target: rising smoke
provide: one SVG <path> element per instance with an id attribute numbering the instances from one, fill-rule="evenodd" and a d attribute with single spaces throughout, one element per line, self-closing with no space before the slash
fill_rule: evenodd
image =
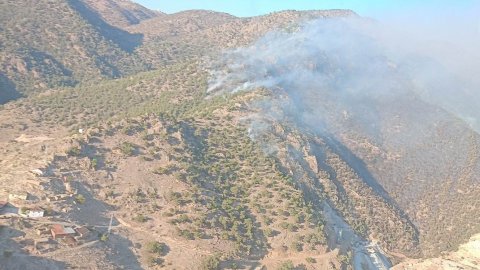
<path id="1" fill-rule="evenodd" d="M 291 32 L 277 31 L 267 34 L 251 46 L 226 52 L 220 62 L 216 63 L 208 91 L 212 93 L 247 91 L 264 87 L 272 90 L 273 96 L 260 103 L 264 116 L 273 116 L 272 107 L 280 107 L 280 112 L 275 111 L 275 117 L 297 121 L 317 130 L 345 128 L 353 125 L 372 138 L 380 137 L 382 120 L 385 116 L 385 109 L 399 102 L 408 103 L 418 100 L 430 106 L 436 106 L 463 120 L 479 132 L 480 111 L 477 107 L 480 102 L 480 69 L 479 36 L 477 27 L 467 24 L 473 22 L 463 19 L 445 24 L 438 24 L 439 28 L 435 28 L 435 23 L 423 24 L 414 20 L 381 23 L 357 17 L 336 19 L 321 19 L 304 23 L 298 30 Z"/>
<path id="2" fill-rule="evenodd" d="M 453 200 L 462 201 L 464 195 L 454 193 L 466 186 L 474 190 L 480 174 L 480 165 L 477 153 L 480 128 L 480 51 L 480 40 L 477 25 L 467 18 L 449 18 L 425 13 L 421 15 L 433 20 L 427 24 L 414 18 L 378 22 L 357 17 L 307 21 L 294 31 L 276 31 L 269 33 L 250 46 L 225 52 L 221 60 L 212 66 L 212 75 L 208 91 L 211 95 L 268 89 L 262 99 L 252 104 L 249 133 L 269 153 L 277 152 L 276 135 L 276 122 L 321 139 L 329 148 L 333 150 L 374 190 L 404 212 L 420 231 L 420 241 L 445 249 L 452 247 L 446 240 L 439 244 L 431 235 L 448 235 L 442 228 L 454 228 L 464 240 L 470 235 L 463 229 L 473 227 L 474 222 L 469 216 L 462 220 L 464 227 L 456 228 L 457 217 L 451 224 L 440 213 L 451 206 Z M 436 23 L 445 20 L 449 23 Z"/>

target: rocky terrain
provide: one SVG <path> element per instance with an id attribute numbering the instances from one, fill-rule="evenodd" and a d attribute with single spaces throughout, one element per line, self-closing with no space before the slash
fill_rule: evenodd
<path id="1" fill-rule="evenodd" d="M 334 18 L 359 18 L 350 10 L 286 11 L 250 18 L 239 18 L 223 13 L 197 10 L 168 14 L 151 10 L 126 0 L 84 0 L 12 1 L 0 2 L 0 269 L 350 269 L 479 269 L 480 199 L 478 133 L 464 121 L 436 104 L 427 103 L 415 94 L 413 87 L 393 68 L 387 73 L 404 92 L 393 99 L 373 95 L 359 96 L 350 104 L 327 88 L 318 88 L 307 84 L 311 78 L 306 76 L 293 82 L 254 86 L 248 91 L 226 91 L 239 84 L 244 85 L 264 75 L 285 77 L 298 69 L 334 78 L 357 63 L 353 60 L 343 67 L 339 57 L 319 53 L 300 55 L 293 63 L 281 62 L 278 55 L 269 55 L 267 61 L 235 62 L 236 58 L 228 58 L 231 49 L 253 53 L 270 49 L 261 39 L 276 31 L 286 35 L 298 33 L 310 20 L 325 21 Z M 227 80 L 216 83 L 217 74 L 226 75 Z M 260 73 L 251 66 L 264 68 Z"/>

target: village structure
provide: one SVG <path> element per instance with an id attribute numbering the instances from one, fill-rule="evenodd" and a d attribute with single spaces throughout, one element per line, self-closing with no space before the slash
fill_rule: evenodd
<path id="1" fill-rule="evenodd" d="M 41 178 L 46 178 L 45 172 L 40 169 L 35 169 L 30 172 L 38 179 L 28 181 L 28 186 L 23 190 L 0 190 L 0 228 L 3 221 L 28 223 L 33 229 L 23 237 L 26 239 L 22 242 L 24 251 L 34 254 L 42 254 L 55 251 L 56 250 L 70 248 L 90 242 L 99 240 L 99 236 L 103 232 L 96 231 L 93 226 L 86 226 L 64 221 L 60 221 L 57 217 L 59 214 L 68 212 L 71 205 L 77 204 L 75 195 L 78 195 L 78 187 L 71 173 L 66 173 L 60 176 L 58 181 L 48 181 L 48 178 L 44 180 Z M 47 190 L 42 197 L 38 197 L 28 191 Z M 55 209 L 51 209 L 52 204 L 56 206 Z"/>

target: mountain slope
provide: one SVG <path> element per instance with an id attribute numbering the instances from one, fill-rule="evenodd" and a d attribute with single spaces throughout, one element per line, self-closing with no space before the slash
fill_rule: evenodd
<path id="1" fill-rule="evenodd" d="M 30 2 L 25 0 L 17 1 L 10 0 L 0 3 L 0 21 L 2 25 L 0 39 L 0 75 L 4 78 L 1 91 L 2 102 L 18 97 L 18 93 L 26 95 L 53 87 L 74 85 L 88 80 L 119 77 L 204 55 L 219 54 L 219 49 L 248 44 L 268 31 L 277 28 L 283 28 L 307 19 L 328 17 L 349 16 L 353 12 L 340 10 L 299 12 L 290 11 L 252 18 L 237 18 L 228 14 L 206 11 L 189 11 L 168 15 L 152 11 L 129 1 L 116 1 L 110 0 L 94 1 L 54 0 Z"/>
<path id="2" fill-rule="evenodd" d="M 357 16 L 354 12 L 347 10 L 291 11 L 278 12 L 266 15 L 248 18 L 240 18 L 224 13 L 200 10 L 191 10 L 154 18 L 126 28 L 129 32 L 145 35 L 144 45 L 137 49 L 137 53 L 144 59 L 150 59 L 152 65 L 157 67 L 177 61 L 181 61 L 194 58 L 210 56 L 215 59 L 223 50 L 240 46 L 246 46 L 270 31 L 285 29 L 293 29 L 303 22 L 314 19 Z"/>
<path id="3" fill-rule="evenodd" d="M 67 1 L 7 1 L 0 2 L 0 20 L 1 26 L 0 45 L 2 49 L 0 53 L 0 73 L 11 82 L 1 92 L 14 91 L 27 94 L 40 90 L 63 85 L 72 85 L 79 81 L 96 78 L 115 77 L 145 69 L 144 63 L 121 48 L 121 44 L 117 43 L 114 39 L 108 39 L 83 17 L 88 15 L 80 13 Z M 115 34 L 117 38 L 135 37 L 123 31 L 122 36 Z M 117 29 L 117 33 L 122 31 Z"/>
<path id="4" fill-rule="evenodd" d="M 231 99 L 216 98 L 207 100 L 200 90 L 206 87 L 205 73 L 195 63 L 177 67 L 173 70 L 157 71 L 105 83 L 104 88 L 90 85 L 91 90 L 55 91 L 6 105 L 0 113 L 2 136 L 0 144 L 6 152 L 2 159 L 0 191 L 16 192 L 20 187 L 15 179 L 19 178 L 29 182 L 42 181 L 43 189 L 30 185 L 24 189 L 37 198 L 54 196 L 66 191 L 55 182 L 64 175 L 74 172 L 75 176 L 67 176 L 86 200 L 80 204 L 70 200 L 54 202 L 41 199 L 38 204 L 52 209 L 56 218 L 78 224 L 89 224 L 96 227 L 95 232 L 102 233 L 102 224 L 106 224 L 111 214 L 115 214 L 114 227 L 108 240 L 76 249 L 75 256 L 67 256 L 69 248 L 63 247 L 55 253 L 56 259 L 71 265 L 109 269 L 117 269 L 122 266 L 130 269 L 155 269 L 156 265 L 163 265 L 167 269 L 195 269 L 205 261 L 216 259 L 221 262 L 222 268 L 255 267 L 262 265 L 273 268 L 291 259 L 296 265 L 307 264 L 319 268 L 333 267 L 340 269 L 338 250 L 330 251 L 327 246 L 322 215 L 317 206 L 311 204 L 290 179 L 279 170 L 274 159 L 269 157 L 248 137 L 248 133 L 240 124 L 244 115 L 242 108 L 254 97 L 240 95 Z M 83 135 L 78 133 L 68 135 L 63 125 L 68 125 L 69 119 L 58 121 L 62 117 L 83 117 L 78 126 L 85 128 Z M 132 105 L 141 108 L 132 108 L 132 117 L 116 120 L 108 112 L 115 108 L 124 111 Z M 22 116 L 29 115 L 28 111 L 36 106 L 46 110 L 43 116 L 33 112 L 34 117 L 9 117 L 10 112 L 14 114 L 23 110 Z M 148 248 L 153 240 L 164 243 L 167 247 L 163 253 L 152 253 Z M 30 165 L 49 172 L 40 179 L 28 173 Z M 34 229 L 42 226 L 34 221 L 28 221 L 33 226 L 25 229 L 27 239 L 34 237 Z M 147 91 L 156 94 L 144 103 L 129 98 L 143 95 Z M 85 97 L 81 93 L 90 96 L 89 109 L 80 104 Z M 96 118 L 99 108 L 107 110 L 103 119 Z M 4 231 L 12 230 L 20 225 L 14 223 L 5 225 Z M 12 258 L 7 264 L 13 269 L 18 266 Z M 192 75 L 196 77 L 196 84 L 187 81 Z M 148 115 L 140 109 L 153 109 Z M 8 248 L 0 243 L 0 252 Z M 85 115 L 74 113 L 79 108 Z M 177 88 L 184 81 L 185 87 Z M 13 237 L 12 242 L 18 241 L 18 237 Z M 58 103 L 46 102 L 57 99 Z M 90 118 L 98 120 L 87 123 Z M 15 248 L 15 254 L 22 253 Z M 37 128 L 36 123 L 44 123 Z"/>

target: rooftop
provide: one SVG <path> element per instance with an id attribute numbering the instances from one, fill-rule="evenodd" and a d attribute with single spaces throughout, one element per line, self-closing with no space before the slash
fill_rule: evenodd
<path id="1" fill-rule="evenodd" d="M 89 231 L 88 228 L 84 227 L 78 227 L 80 228 L 76 228 L 75 231 L 80 235 L 86 235 L 90 233 L 90 229 Z"/>
<path id="2" fill-rule="evenodd" d="M 51 228 L 52 232 L 56 235 L 62 235 L 75 234 L 75 231 L 70 227 L 64 227 L 63 225 L 59 224 L 53 224 Z"/>
<path id="3" fill-rule="evenodd" d="M 31 208 L 30 207 L 29 211 L 41 212 L 45 211 L 45 210 L 38 206 L 36 206 Z"/>

